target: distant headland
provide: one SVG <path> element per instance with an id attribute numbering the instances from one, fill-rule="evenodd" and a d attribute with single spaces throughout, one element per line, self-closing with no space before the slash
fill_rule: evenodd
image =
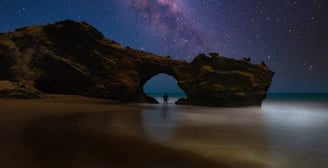
<path id="1" fill-rule="evenodd" d="M 41 98 L 44 93 L 72 94 L 117 100 L 125 102 L 146 103 L 158 103 L 155 99 L 146 95 L 143 90 L 143 85 L 154 76 L 160 73 L 171 75 L 178 81 L 178 85 L 186 94 L 188 98 L 177 100 L 177 104 L 212 106 L 226 106 L 230 107 L 260 105 L 267 94 L 274 72 L 262 62 L 260 65 L 252 64 L 248 58 L 237 60 L 226 58 L 216 53 L 200 54 L 191 61 L 177 60 L 122 46 L 118 43 L 107 38 L 95 28 L 86 22 L 78 22 L 67 20 L 42 26 L 30 26 L 17 29 L 13 32 L 0 34 L 0 98 Z"/>

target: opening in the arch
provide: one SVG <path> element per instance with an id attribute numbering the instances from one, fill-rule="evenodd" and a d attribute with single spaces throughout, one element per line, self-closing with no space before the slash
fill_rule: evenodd
<path id="1" fill-rule="evenodd" d="M 159 103 L 163 103 L 163 97 L 164 93 L 167 93 L 169 97 L 168 102 L 170 104 L 174 104 L 178 99 L 187 97 L 184 91 L 178 86 L 177 81 L 174 77 L 166 74 L 158 74 L 146 82 L 143 87 L 144 93 L 156 99 Z"/>

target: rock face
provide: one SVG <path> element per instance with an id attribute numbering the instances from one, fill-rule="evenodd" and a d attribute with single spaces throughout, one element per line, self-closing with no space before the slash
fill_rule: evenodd
<path id="1" fill-rule="evenodd" d="M 239 60 L 235 60 L 222 57 L 215 53 L 212 53 L 210 57 L 203 54 L 198 55 L 192 62 L 182 67 L 177 75 L 177 78 L 179 82 L 179 86 L 186 92 L 188 99 L 186 100 L 183 99 L 176 102 L 182 104 L 202 105 L 213 106 L 241 106 L 260 105 L 266 95 L 271 83 L 271 78 L 273 77 L 274 73 L 268 69 L 267 65 L 253 65 L 247 59 Z"/>
<path id="2" fill-rule="evenodd" d="M 5 81 L 0 81 L 0 97 L 3 98 L 19 98 L 24 99 L 37 98 L 41 98 L 41 92 L 40 92 L 34 88 L 28 85 L 22 84 L 24 83 Z"/>
<path id="3" fill-rule="evenodd" d="M 246 60 L 235 60 L 222 57 L 213 52 L 208 56 L 201 54 L 190 63 L 183 60 L 174 60 L 168 57 L 161 57 L 153 54 L 124 47 L 114 41 L 107 39 L 92 26 L 84 22 L 78 22 L 67 20 L 53 24 L 20 28 L 13 32 L 0 34 L 0 82 L 0 97 L 21 97 L 14 94 L 9 94 L 10 90 L 6 89 L 7 94 L 4 94 L 5 86 L 23 86 L 29 89 L 27 98 L 40 97 L 40 93 L 74 94 L 118 100 L 126 102 L 140 102 L 156 103 L 155 99 L 146 95 L 143 91 L 143 85 L 154 76 L 160 73 L 164 73 L 175 77 L 179 85 L 186 93 L 187 99 L 179 100 L 177 104 L 205 105 L 214 106 L 237 106 L 260 105 L 266 94 L 274 74 L 266 65 L 255 65 Z"/>

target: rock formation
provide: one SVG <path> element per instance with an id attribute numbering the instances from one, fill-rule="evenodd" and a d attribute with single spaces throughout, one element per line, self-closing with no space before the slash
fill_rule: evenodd
<path id="1" fill-rule="evenodd" d="M 6 81 L 2 80 L 1 82 L 0 80 L 0 97 L 3 98 L 19 98 L 23 99 L 36 98 L 41 98 L 41 92 L 37 90 L 33 87 L 19 82 L 14 82 Z"/>
<path id="2" fill-rule="evenodd" d="M 126 102 L 140 102 L 156 103 L 155 99 L 146 95 L 143 90 L 143 85 L 154 76 L 160 73 L 164 73 L 175 77 L 180 87 L 185 91 L 187 98 L 177 101 L 181 104 L 220 106 L 237 106 L 260 105 L 266 94 L 274 74 L 265 64 L 255 65 L 245 60 L 236 60 L 223 57 L 213 52 L 208 56 L 201 54 L 190 63 L 183 60 L 174 60 L 168 57 L 163 57 L 122 46 L 116 42 L 105 38 L 100 32 L 90 25 L 84 22 L 78 22 L 68 20 L 42 26 L 33 26 L 17 29 L 13 32 L 5 33 L 0 35 L 0 97 L 9 97 L 33 98 L 40 97 L 42 93 L 74 94 L 118 100 Z M 13 93 L 21 90 L 21 97 Z"/>

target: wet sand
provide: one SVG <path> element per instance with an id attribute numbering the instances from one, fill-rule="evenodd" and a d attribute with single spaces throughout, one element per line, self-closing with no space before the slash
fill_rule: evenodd
<path id="1" fill-rule="evenodd" d="M 127 168 L 133 167 L 148 168 L 182 168 L 207 167 L 226 168 L 230 167 L 239 168 L 289 168 L 293 167 L 304 168 L 324 168 L 328 166 L 326 159 L 328 155 L 328 136 L 324 133 L 328 128 L 328 106 L 327 101 L 287 101 L 265 100 L 262 107 L 224 108 L 220 108 L 189 106 L 176 106 L 170 103 L 166 108 L 162 105 L 140 104 L 126 104 L 107 100 L 65 95 L 50 95 L 45 99 L 34 100 L 0 99 L 0 168 L 33 167 L 33 168 L 50 167 L 82 167 L 104 167 Z"/>
<path id="2" fill-rule="evenodd" d="M 48 98 L 37 100 L 26 100 L 0 99 L 0 137 L 0 163 L 2 168 L 29 167 L 37 168 L 38 167 L 114 167 L 118 168 L 123 167 L 175 167 L 179 168 L 188 167 L 231 167 L 220 161 L 207 158 L 197 153 L 165 145 L 147 140 L 141 123 L 140 112 L 143 106 L 130 104 L 124 104 L 107 100 L 87 98 L 78 96 L 58 95 L 49 95 Z"/>

